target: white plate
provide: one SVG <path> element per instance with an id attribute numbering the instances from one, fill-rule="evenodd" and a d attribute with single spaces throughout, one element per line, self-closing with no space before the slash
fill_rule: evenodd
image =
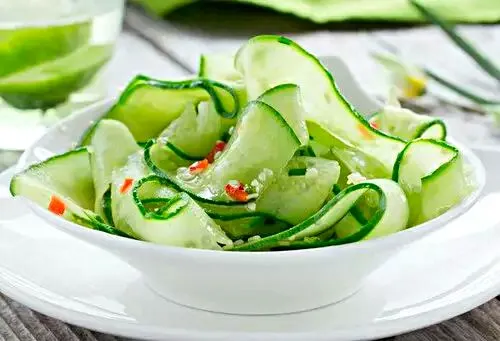
<path id="1" fill-rule="evenodd" d="M 485 197 L 462 218 L 409 247 L 372 276 L 363 289 L 348 299 L 338 304 L 304 313 L 266 316 L 241 316 L 212 313 L 179 306 L 159 297 L 145 285 L 138 272 L 112 255 L 49 226 L 31 213 L 14 212 L 7 206 L 0 207 L 0 217 L 4 220 L 0 225 L 0 289 L 3 293 L 37 311 L 72 324 L 103 332 L 127 337 L 181 341 L 187 340 L 364 340 L 390 336 L 431 325 L 465 312 L 491 299 L 500 293 L 500 267 L 498 246 L 500 242 L 500 217 L 492 217 L 500 202 L 500 193 Z M 489 172 L 487 189 L 491 192 L 500 190 L 500 180 L 491 175 L 498 174 L 500 152 L 493 150 L 478 150 Z M 0 187 L 8 184 L 12 170 L 0 175 Z M 0 195 L 7 196 L 9 191 L 4 187 Z"/>

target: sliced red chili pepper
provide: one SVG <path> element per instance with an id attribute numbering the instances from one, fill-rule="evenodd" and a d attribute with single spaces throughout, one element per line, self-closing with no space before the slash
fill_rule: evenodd
<path id="1" fill-rule="evenodd" d="M 57 215 L 58 215 L 62 216 L 65 212 L 66 208 L 66 204 L 58 197 L 53 195 L 51 198 L 48 208 L 49 211 Z"/>
<path id="2" fill-rule="evenodd" d="M 374 120 L 370 122 L 371 127 L 373 127 L 375 129 L 379 129 L 380 127 L 378 122 Z"/>
<path id="3" fill-rule="evenodd" d="M 209 163 L 207 159 L 202 159 L 204 160 L 198 161 L 189 166 L 189 169 L 190 173 L 195 174 L 201 173 L 204 170 L 208 167 Z"/>
<path id="4" fill-rule="evenodd" d="M 217 141 L 215 145 L 206 158 L 209 161 L 207 162 L 213 163 L 215 160 L 215 156 L 217 152 L 222 152 L 224 149 L 226 145 L 227 144 L 223 141 Z"/>
<path id="5" fill-rule="evenodd" d="M 364 138 L 370 140 L 374 138 L 374 137 L 371 133 L 367 128 L 367 127 L 360 123 L 358 125 L 358 130 Z"/>
<path id="6" fill-rule="evenodd" d="M 239 183 L 236 185 L 234 185 L 230 183 L 229 183 L 225 185 L 225 192 L 233 199 L 237 201 L 245 202 L 248 201 L 248 194 L 245 189 L 243 185 L 244 184 Z"/>
<path id="7" fill-rule="evenodd" d="M 131 178 L 125 178 L 124 181 L 119 190 L 121 194 L 123 194 L 125 193 L 132 187 L 133 183 L 134 180 Z"/>

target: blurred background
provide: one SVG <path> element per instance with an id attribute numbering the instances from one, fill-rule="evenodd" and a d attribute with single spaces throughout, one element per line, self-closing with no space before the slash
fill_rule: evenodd
<path id="1" fill-rule="evenodd" d="M 402 105 L 417 112 L 441 116 L 446 120 L 453 136 L 465 143 L 496 144 L 500 139 L 500 0 L 494 0 L 265 0 L 235 0 L 225 1 L 203 0 L 29 0 L 0 0 L 0 145 L 3 168 L 14 163 L 21 151 L 54 122 L 80 108 L 110 96 L 116 96 L 132 77 L 139 73 L 163 79 L 188 77 L 197 73 L 200 54 L 213 53 L 233 53 L 246 39 L 259 34 L 280 34 L 290 38 L 318 56 L 336 55 L 343 59 L 365 91 L 384 102 L 394 89 Z"/>

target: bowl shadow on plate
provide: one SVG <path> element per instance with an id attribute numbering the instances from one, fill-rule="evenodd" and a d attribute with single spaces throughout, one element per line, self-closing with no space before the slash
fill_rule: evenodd
<path id="1" fill-rule="evenodd" d="M 330 330 L 334 328 L 352 328 L 366 324 L 382 314 L 387 299 L 382 295 L 373 295 L 378 284 L 370 284 L 370 290 L 362 288 L 351 296 L 336 303 L 313 309 L 307 311 L 283 314 L 251 315 L 214 312 L 182 305 L 160 295 L 164 301 L 159 304 L 158 295 L 143 279 L 137 279 L 126 288 L 120 295 L 120 300 L 124 306 L 124 311 L 127 315 L 137 317 L 137 322 L 162 326 L 167 320 L 169 325 L 174 326 L 181 330 L 205 330 L 209 326 L 213 332 L 229 332 L 233 333 L 239 331 L 260 333 L 264 332 L 279 333 L 285 331 L 292 333 L 308 332 L 320 330 Z M 145 290 L 151 291 L 153 295 L 145 297 L 139 294 Z"/>

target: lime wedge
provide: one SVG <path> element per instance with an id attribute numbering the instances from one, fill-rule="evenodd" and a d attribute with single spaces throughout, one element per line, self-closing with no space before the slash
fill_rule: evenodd
<path id="1" fill-rule="evenodd" d="M 27 28 L 5 29 L 0 29 L 0 77 L 31 67 L 35 65 L 61 57 L 72 52 L 83 45 L 87 44 L 91 31 L 91 27 L 90 22 L 82 22 L 73 24 L 61 26 Z"/>
<path id="2" fill-rule="evenodd" d="M 80 89 L 89 83 L 100 68 L 107 62 L 111 55 L 113 47 L 110 45 L 94 45 L 83 47 L 65 56 L 7 76 L 0 79 L 0 95 L 7 103 L 16 108 L 25 110 L 28 109 L 40 109 L 45 110 L 53 107 L 66 101 L 71 94 Z"/>

